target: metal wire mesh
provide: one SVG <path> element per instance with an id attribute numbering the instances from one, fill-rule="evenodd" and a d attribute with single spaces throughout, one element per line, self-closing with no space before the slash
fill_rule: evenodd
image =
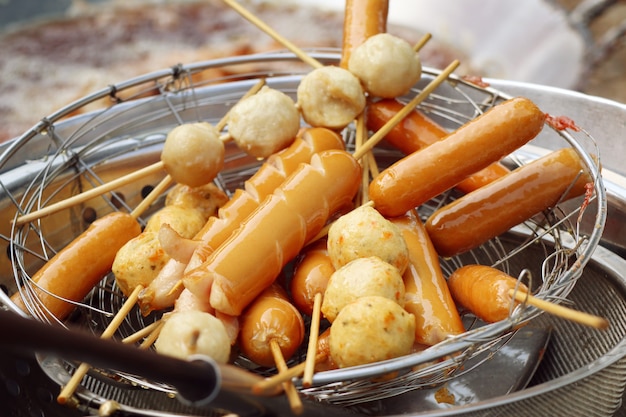
<path id="1" fill-rule="evenodd" d="M 39 209 L 71 195 L 157 161 L 167 132 L 177 124 L 200 120 L 215 122 L 244 94 L 256 79 L 263 77 L 269 85 L 293 96 L 304 71 L 290 53 L 276 53 L 189 64 L 149 74 L 111 86 L 73 103 L 44 119 L 12 144 L 0 158 L 0 190 L 11 218 Z M 517 259 L 523 259 L 527 247 L 541 248 L 544 255 L 539 265 L 521 264 L 533 277 L 532 287 L 538 297 L 559 302 L 569 294 L 599 242 L 606 216 L 606 203 L 593 138 L 584 131 L 573 132 L 546 127 L 540 137 L 504 161 L 513 168 L 534 159 L 546 143 L 554 147 L 573 147 L 588 166 L 594 179 L 594 192 L 590 200 L 578 199 L 536 216 L 508 233 L 512 240 L 497 238 L 466 254 L 441 261 L 444 272 L 449 273 L 460 265 L 471 263 L 494 265 L 515 276 L 522 274 Z M 514 327 L 539 315 L 535 308 L 521 305 L 504 321 L 487 325 L 474 320 L 467 333 L 444 341 L 420 353 L 366 366 L 322 372 L 315 375 L 313 388 L 302 389 L 302 393 L 333 404 L 353 405 L 376 398 L 383 398 L 444 382 L 459 375 L 467 359 L 486 357 L 510 336 Z M 10 272 L 32 315 L 42 320 L 48 319 L 36 297 L 30 277 L 38 267 L 83 230 L 88 223 L 87 213 L 95 212 L 99 215 L 115 210 L 131 210 L 159 178 L 152 177 L 81 205 L 20 227 L 13 226 L 9 235 Z M 454 129 L 509 97 L 494 89 L 480 87 L 452 76 L 419 107 L 446 128 Z M 109 274 L 80 306 L 73 319 L 99 334 L 124 300 Z M 227 150 L 226 168 L 215 181 L 228 193 L 240 188 L 260 163 L 231 146 Z M 119 337 L 130 335 L 156 319 L 159 313 L 144 318 L 137 309 L 127 317 L 119 332 Z M 211 69 L 251 64 L 259 70 L 217 78 L 204 78 L 203 74 Z M 112 105 L 64 122 L 64 118 L 104 97 L 110 97 Z M 456 196 L 450 191 L 419 208 L 424 217 Z M 401 155 L 388 149 L 377 149 L 376 154 L 382 169 Z M 323 63 L 336 63 L 337 53 L 321 51 L 311 53 Z M 413 88 L 409 96 L 416 94 L 438 71 L 426 69 L 423 82 Z M 349 127 L 343 133 L 349 148 L 354 131 Z M 374 378 L 396 371 L 399 376 L 383 380 Z M 139 220 L 143 223 L 151 215 L 149 210 Z M 586 210 L 581 211 L 584 202 L 590 203 Z"/>

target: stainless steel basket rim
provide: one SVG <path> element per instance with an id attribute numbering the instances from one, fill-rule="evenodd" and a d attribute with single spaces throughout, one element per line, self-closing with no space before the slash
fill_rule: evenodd
<path id="1" fill-rule="evenodd" d="M 270 61 L 299 60 L 293 54 L 286 52 L 260 54 L 227 58 L 183 65 L 150 73 L 139 77 L 134 78 L 98 91 L 77 101 L 50 115 L 14 141 L 0 156 L 0 173 L 4 163 L 21 144 L 47 128 L 74 110 L 95 99 L 110 96 L 116 91 L 134 85 L 141 84 L 151 79 L 172 76 L 184 71 L 191 71 L 227 65 L 232 65 L 252 63 L 259 61 Z M 380 375 L 376 368 L 383 367 L 391 363 L 397 365 L 394 369 L 404 369 L 423 362 L 423 358 L 415 362 L 416 357 L 413 355 L 408 357 L 375 364 L 352 368 L 348 371 L 342 370 L 346 378 L 338 378 L 337 371 L 327 371 L 315 375 L 314 384 L 318 385 L 356 378 L 365 378 L 371 376 Z M 601 229 L 604 225 L 606 214 L 606 200 L 601 179 L 593 172 L 596 186 L 598 210 L 597 221 Z M 593 253 L 601 237 L 601 233 L 594 233 L 591 237 L 581 255 L 585 262 L 592 258 Z M 509 329 L 514 323 L 503 321 L 486 326 L 481 331 L 490 334 L 498 334 Z M 324 63 L 336 63 L 339 57 L 337 52 L 310 52 L 313 57 Z M 580 152 L 589 166 L 593 166 L 593 161 L 589 159 L 578 143 L 570 137 L 566 137 L 569 143 Z M 441 352 L 433 353 L 433 359 L 459 350 L 459 346 L 452 344 Z M 57 123 L 71 123 L 83 120 L 92 115 L 83 115 Z M 440 72 L 434 69 L 425 68 L 424 72 L 431 76 Z M 120 110 L 125 106 L 134 106 L 139 102 L 130 102 L 120 105 Z M 458 83 L 465 83 L 462 79 L 452 76 Z M 507 94 L 497 91 L 500 96 L 507 98 Z M 299 75 L 284 77 L 298 79 Z M 574 273 L 568 270 L 567 274 Z"/>

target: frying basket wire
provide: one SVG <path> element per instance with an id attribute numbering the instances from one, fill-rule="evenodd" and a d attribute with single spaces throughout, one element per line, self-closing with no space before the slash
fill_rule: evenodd
<path id="1" fill-rule="evenodd" d="M 229 58 L 182 65 L 144 75 L 106 88 L 73 103 L 45 118 L 6 148 L 0 159 L 0 192 L 11 205 L 4 220 L 9 221 L 115 177 L 158 161 L 161 147 L 169 130 L 178 124 L 201 120 L 215 123 L 260 78 L 265 78 L 268 85 L 294 97 L 299 80 L 307 71 L 290 52 L 280 52 Z M 606 198 L 599 170 L 599 157 L 593 138 L 585 131 L 559 130 L 547 125 L 539 137 L 503 161 L 512 168 L 525 164 L 551 149 L 573 147 L 588 167 L 594 181 L 592 194 L 567 202 L 537 216 L 470 252 L 450 259 L 442 259 L 442 267 L 446 275 L 463 264 L 477 263 L 495 266 L 514 276 L 531 276 L 530 286 L 537 297 L 561 303 L 572 289 L 599 242 L 606 218 Z M 333 404 L 354 405 L 442 383 L 472 370 L 462 366 L 470 359 L 487 358 L 511 336 L 516 327 L 538 316 L 541 311 L 522 304 L 511 311 L 508 319 L 492 324 L 485 324 L 468 315 L 465 319 L 469 330 L 418 353 L 374 364 L 316 373 L 312 388 L 300 389 L 303 394 Z M 36 297 L 30 277 L 42 264 L 86 227 L 94 211 L 98 217 L 114 210 L 131 210 L 161 178 L 157 175 L 80 205 L 22 226 L 13 226 L 7 239 L 10 263 L 3 266 L 15 280 L 13 291 L 20 291 L 31 315 L 41 320 L 48 320 Z M 452 75 L 418 107 L 448 129 L 454 129 L 510 97 L 492 88 L 478 86 Z M 110 273 L 79 306 L 70 320 L 100 334 L 124 300 Z M 225 168 L 215 181 L 229 195 L 256 171 L 260 163 L 228 144 Z M 158 318 L 159 312 L 144 318 L 136 308 L 126 319 L 116 336 L 121 338 L 132 334 Z M 457 196 L 451 190 L 421 206 L 418 213 L 425 217 Z M 376 148 L 376 158 L 382 169 L 402 156 L 396 151 L 386 147 Z M 510 261 L 523 259 L 526 247 L 540 248 L 544 255 L 539 265 Z M 407 101 L 440 72 L 425 67 L 423 78 L 403 100 Z M 337 51 L 309 51 L 313 57 L 325 64 L 337 63 Z M 64 120 L 103 100 L 111 101 L 104 108 Z M 349 149 L 353 144 L 354 128 L 350 125 L 342 133 Z M 241 357 L 237 362 L 255 372 L 270 374 L 275 370 L 253 368 Z M 169 393 L 172 388 L 144 381 L 147 387 Z M 138 220 L 143 223 L 159 206 L 158 202 Z M 135 384 L 142 378 L 120 375 L 121 380 Z M 303 361 L 304 351 L 291 361 Z M 222 75 L 214 76 L 216 68 Z"/>

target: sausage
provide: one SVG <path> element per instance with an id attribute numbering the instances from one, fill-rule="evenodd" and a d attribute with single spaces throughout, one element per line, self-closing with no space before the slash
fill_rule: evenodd
<path id="1" fill-rule="evenodd" d="M 516 290 L 528 293 L 528 288 L 522 283 L 502 271 L 486 265 L 466 265 L 454 271 L 447 280 L 452 296 L 459 307 L 466 309 L 485 322 L 491 323 L 506 319 L 509 315 L 512 306 L 517 304 L 509 294 L 509 290 Z"/>
<path id="2" fill-rule="evenodd" d="M 330 277 L 335 270 L 328 254 L 326 239 L 320 239 L 305 248 L 301 253 L 295 264 L 293 275 L 289 284 L 292 302 L 300 312 L 306 315 L 311 316 L 313 312 L 314 300 L 317 293 L 324 295 Z"/>
<path id="3" fill-rule="evenodd" d="M 342 54 L 340 64 L 341 68 L 347 68 L 350 57 L 353 50 L 364 42 L 368 38 L 373 35 L 386 32 L 387 28 L 388 0 L 346 0 L 345 5 L 342 45 Z"/>
<path id="4" fill-rule="evenodd" d="M 438 141 L 449 134 L 446 130 L 422 112 L 416 109 L 411 112 L 385 136 L 385 140 L 394 147 L 407 155 L 426 147 Z M 395 99 L 384 99 L 370 104 L 367 109 L 366 122 L 368 130 L 377 131 L 383 126 L 403 108 L 404 104 Z M 499 162 L 494 162 L 455 185 L 456 189 L 464 193 L 468 193 L 508 173 L 509 169 Z"/>
<path id="5" fill-rule="evenodd" d="M 162 271 L 140 295 L 139 301 L 143 314 L 172 306 L 183 288 L 179 283 L 185 272 L 189 271 L 202 264 L 217 247 L 222 244 L 239 225 L 259 204 L 262 200 L 284 181 L 286 177 L 296 170 L 300 163 L 309 162 L 313 155 L 326 149 L 344 149 L 344 144 L 339 134 L 324 128 L 310 128 L 302 131 L 291 146 L 269 157 L 266 161 L 252 177 L 246 181 L 244 189 L 238 189 L 230 200 L 219 209 L 218 216 L 210 218 L 196 235 L 196 239 L 201 241 L 186 265 L 180 260 L 170 260 L 164 267 Z"/>
<path id="6" fill-rule="evenodd" d="M 313 156 L 310 164 L 303 164 L 248 217 L 223 245 L 214 252 L 202 266 L 183 277 L 184 286 L 200 297 L 209 297 L 213 308 L 226 314 L 239 315 L 246 306 L 274 281 L 284 266 L 297 255 L 300 251 L 323 227 L 332 214 L 352 200 L 359 188 L 361 171 L 360 165 L 348 152 L 340 150 L 328 150 Z"/>
<path id="7" fill-rule="evenodd" d="M 390 220 L 400 228 L 409 250 L 409 266 L 403 275 L 403 279 L 405 287 L 405 301 L 404 308 L 416 317 L 416 329 L 415 342 L 424 345 L 433 346 L 446 338 L 446 337 L 463 333 L 465 329 L 440 266 L 439 257 L 435 250 L 423 224 L 415 210 L 411 210 L 403 216 L 394 218 Z"/>
<path id="8" fill-rule="evenodd" d="M 75 305 L 62 300 L 63 299 L 80 302 L 105 275 L 110 271 L 117 252 L 126 242 L 140 234 L 141 228 L 135 218 L 128 214 L 119 212 L 113 212 L 96 220 L 81 234 L 56 254 L 38 271 L 32 277 L 34 294 L 29 296 L 37 297 L 42 306 L 42 312 L 50 319 L 64 320 L 74 310 Z M 25 312 L 29 312 L 19 292 L 10 297 L 13 302 Z"/>
<path id="9" fill-rule="evenodd" d="M 439 255 L 447 257 L 467 251 L 503 233 L 534 215 L 563 201 L 585 193 L 587 184 L 592 180 L 583 163 L 573 148 L 565 148 L 553 152 L 518 168 L 500 179 L 458 199 L 434 212 L 426 222 L 426 228 Z"/>
<path id="10" fill-rule="evenodd" d="M 401 159 L 383 171 L 370 183 L 369 194 L 377 209 L 386 217 L 395 217 L 401 215 L 449 189 L 473 173 L 482 169 L 518 148 L 536 136 L 543 128 L 545 115 L 531 100 L 519 97 L 502 102 L 480 116 L 448 135 L 445 140 L 438 141 Z"/>
<path id="11" fill-rule="evenodd" d="M 241 325 L 238 343 L 243 354 L 255 363 L 262 366 L 270 367 L 275 364 L 270 345 L 270 340 L 275 340 L 280 347 L 283 357 L 287 360 L 292 357 L 304 340 L 305 332 L 304 322 L 300 313 L 288 300 L 284 290 L 276 285 L 272 285 L 257 297 L 246 309 L 241 318 Z"/>

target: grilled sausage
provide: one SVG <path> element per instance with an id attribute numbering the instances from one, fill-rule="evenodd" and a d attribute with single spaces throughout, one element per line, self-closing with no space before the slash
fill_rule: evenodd
<path id="1" fill-rule="evenodd" d="M 314 155 L 310 164 L 304 164 L 292 175 L 249 216 L 225 243 L 216 250 L 203 265 L 183 278 L 185 286 L 200 297 L 210 296 L 211 305 L 217 310 L 230 315 L 239 315 L 246 306 L 274 281 L 284 266 L 297 255 L 300 251 L 323 227 L 333 212 L 347 204 L 354 196 L 358 190 L 361 172 L 360 165 L 349 153 L 339 150 L 330 150 Z"/>
<path id="2" fill-rule="evenodd" d="M 370 184 L 369 194 L 377 209 L 387 217 L 399 216 L 451 188 L 470 175 L 486 167 L 534 138 L 544 128 L 545 114 L 530 100 L 523 98 L 515 98 L 501 103 L 482 115 L 459 128 L 442 140 L 403 158 L 379 174 Z"/>
<path id="3" fill-rule="evenodd" d="M 81 301 L 104 276 L 110 271 L 117 252 L 126 242 L 140 234 L 141 228 L 137 220 L 128 214 L 117 212 L 113 212 L 95 221 L 80 235 L 61 250 L 38 271 L 32 277 L 34 294 L 30 295 L 38 298 L 37 304 L 41 304 L 42 311 L 48 318 L 62 320 L 66 318 L 75 308 L 74 304 L 62 300 Z M 12 301 L 25 312 L 29 312 L 19 292 L 11 297 Z"/>
<path id="4" fill-rule="evenodd" d="M 498 180 L 458 199 L 434 212 L 426 222 L 426 228 L 438 253 L 447 257 L 464 252 L 476 247 L 490 239 L 497 236 L 541 211 L 552 207 L 559 202 L 584 194 L 587 186 L 592 180 L 583 163 L 573 148 L 565 148 L 553 152 L 526 165 L 520 167 Z"/>

